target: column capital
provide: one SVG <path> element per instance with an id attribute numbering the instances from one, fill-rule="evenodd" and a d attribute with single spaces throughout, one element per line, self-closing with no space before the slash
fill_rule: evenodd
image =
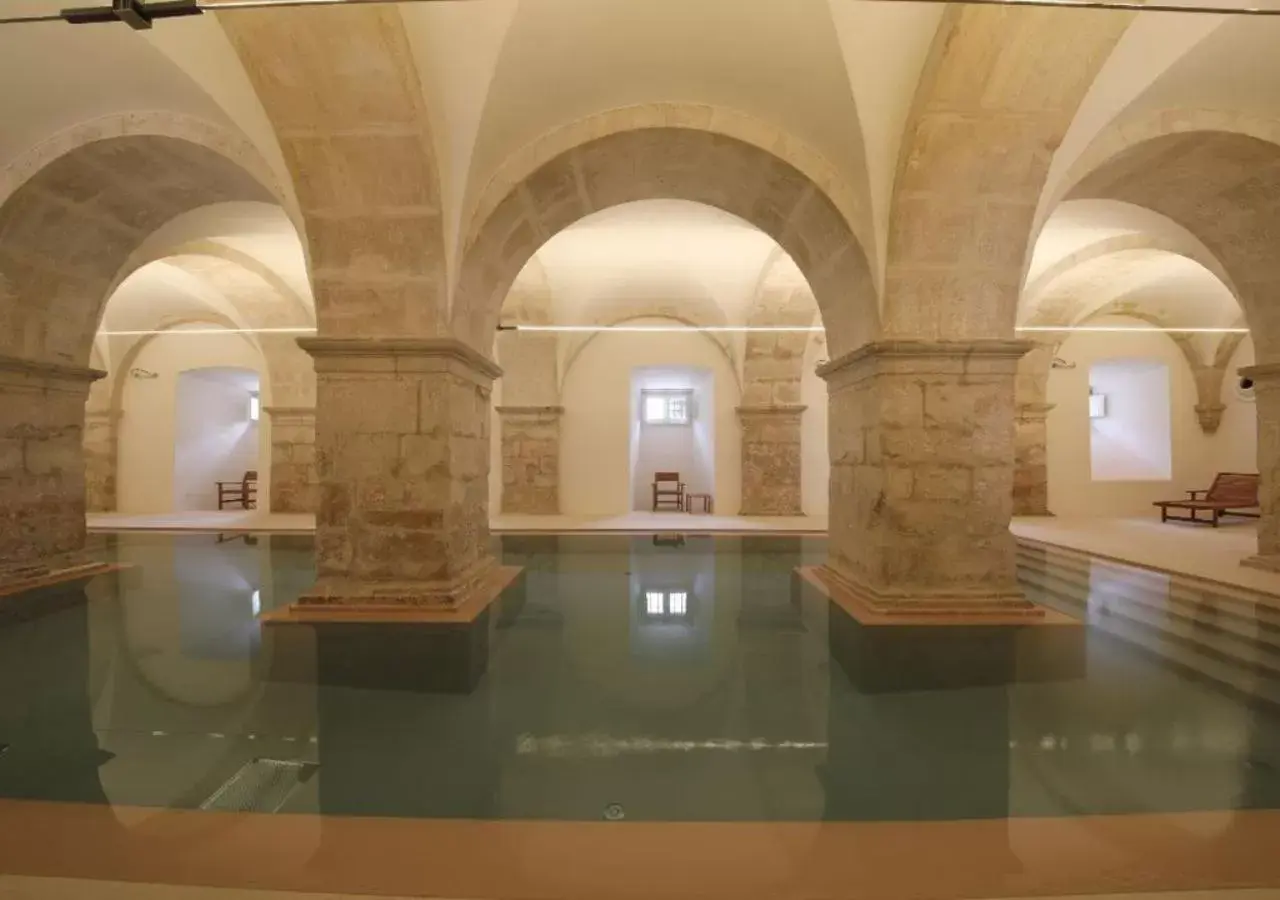
<path id="1" fill-rule="evenodd" d="M 803 404 L 761 404 L 759 405 L 745 405 L 736 407 L 737 414 L 741 417 L 761 417 L 774 416 L 781 417 L 801 415 L 808 407 Z"/>
<path id="2" fill-rule="evenodd" d="M 820 366 L 816 374 L 828 381 L 854 382 L 887 367 L 898 373 L 984 374 L 1008 374 L 1016 371 L 1017 362 L 1033 346 L 1033 342 L 1024 340 L 996 339 L 961 341 L 935 340 L 890 339 L 870 342 Z"/>
<path id="3" fill-rule="evenodd" d="M 342 338 L 316 337 L 297 339 L 297 344 L 313 358 L 317 373 L 366 373 L 375 374 L 398 373 L 449 372 L 466 377 L 486 387 L 502 375 L 502 369 L 484 355 L 469 345 L 452 338 Z"/>
<path id="4" fill-rule="evenodd" d="M 1055 408 L 1056 404 L 1041 402 L 1018 403 L 1015 409 L 1015 418 L 1022 421 L 1038 421 L 1046 419 L 1049 412 Z"/>
<path id="5" fill-rule="evenodd" d="M 304 423 L 315 418 L 315 408 L 308 406 L 273 406 L 263 406 L 263 411 L 270 417 L 273 422 L 284 422 L 291 421 Z"/>
<path id="6" fill-rule="evenodd" d="M 0 354 L 0 386 L 75 393 L 87 392 L 93 382 L 106 376 L 106 371 L 68 364 L 47 362 Z"/>
<path id="7" fill-rule="evenodd" d="M 564 414 L 564 407 L 557 405 L 506 405 L 493 407 L 500 416 L 509 417 L 541 418 L 545 419 L 556 418 Z"/>
<path id="8" fill-rule="evenodd" d="M 1280 381 L 1280 363 L 1265 363 L 1239 368 L 1237 371 L 1239 375 L 1251 379 L 1256 382 L 1275 382 Z"/>
<path id="9" fill-rule="evenodd" d="M 1219 428 L 1226 404 L 1218 403 L 1196 404 L 1194 408 L 1202 431 L 1206 434 L 1214 434 Z"/>

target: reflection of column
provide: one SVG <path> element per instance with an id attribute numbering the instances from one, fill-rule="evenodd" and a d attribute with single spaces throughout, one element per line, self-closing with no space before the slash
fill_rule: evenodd
<path id="1" fill-rule="evenodd" d="M 307 604 L 381 604 L 452 607 L 462 602 L 479 580 L 493 569 L 488 530 L 489 396 L 493 380 L 502 370 L 472 348 L 452 339 L 347 339 L 315 338 L 298 341 L 314 357 L 317 374 L 316 440 L 319 489 L 316 542 L 318 580 L 314 592 L 300 599 Z"/>
<path id="2" fill-rule="evenodd" d="M 1053 408 L 1053 404 L 1043 403 L 1020 403 L 1016 410 L 1015 454 L 1013 484 L 1013 514 L 1021 516 L 1052 516 L 1047 504 L 1048 490 L 1047 467 L 1047 415 Z"/>
<path id="3" fill-rule="evenodd" d="M 1261 508 L 1261 518 L 1259 523 L 1257 554 L 1244 560 L 1244 564 L 1258 568 L 1280 571 L 1280 364 L 1273 363 L 1240 368 L 1239 375 L 1252 379 L 1254 385 L 1257 422 L 1257 461 L 1260 478 L 1259 497 Z"/>
<path id="4" fill-rule="evenodd" d="M 829 386 L 831 487 L 828 570 L 880 608 L 897 613 L 949 608 L 972 613 L 1036 609 L 1023 598 L 1016 579 L 1014 541 L 1010 531 L 1014 445 L 1014 378 L 1017 361 L 1027 347 L 1023 342 L 996 340 L 967 342 L 898 340 L 868 344 L 820 368 Z"/>
<path id="5" fill-rule="evenodd" d="M 315 458 L 315 409 L 310 407 L 287 407 L 274 406 L 264 408 L 271 420 L 271 484 L 270 511 L 282 513 L 312 513 L 317 509 L 317 484 Z"/>
<path id="6" fill-rule="evenodd" d="M 86 412 L 85 421 L 84 444 L 86 479 L 86 507 L 89 512 L 113 512 L 117 506 L 117 479 L 119 422 L 123 412 L 118 409 L 91 409 Z"/>
<path id="7" fill-rule="evenodd" d="M 503 466 L 501 512 L 506 513 L 543 514 L 559 514 L 560 462 L 560 422 L 564 409 L 560 406 L 501 406 L 496 408 L 500 417 L 502 462 Z"/>
<path id="8" fill-rule="evenodd" d="M 85 544 L 85 470 L 83 441 L 85 405 L 90 384 L 105 374 L 97 370 L 60 364 L 41 363 L 12 357 L 0 357 L 0 583 L 13 583 L 83 566 L 82 552 Z"/>
<path id="9" fill-rule="evenodd" d="M 801 421 L 805 406 L 797 404 L 761 406 L 741 406 L 737 408 L 742 430 L 742 463 L 741 514 L 759 516 L 803 516 L 801 501 Z"/>

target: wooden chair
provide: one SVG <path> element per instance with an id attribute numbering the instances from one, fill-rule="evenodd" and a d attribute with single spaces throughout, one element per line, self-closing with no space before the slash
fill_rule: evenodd
<path id="1" fill-rule="evenodd" d="M 653 488 L 653 511 L 658 511 L 661 504 L 674 504 L 676 511 L 684 511 L 685 503 L 685 483 L 680 480 L 679 472 L 657 472 L 654 477 Z"/>
<path id="2" fill-rule="evenodd" d="M 228 482 L 220 481 L 216 482 L 218 495 L 218 509 L 222 511 L 227 503 L 239 504 L 241 508 L 246 509 L 256 508 L 256 487 L 258 476 L 257 470 L 250 470 L 245 472 L 242 480 L 237 482 Z"/>
<path id="3" fill-rule="evenodd" d="M 1161 509 L 1161 522 L 1177 521 L 1207 524 L 1218 527 L 1220 516 L 1231 515 L 1258 518 L 1260 513 L 1244 511 L 1259 506 L 1258 496 L 1260 476 L 1256 474 L 1240 473 L 1218 473 L 1208 490 L 1187 490 L 1188 500 L 1157 501 L 1153 504 Z M 1190 515 L 1171 515 L 1169 509 L 1189 511 Z M 1200 518 L 1196 515 L 1200 510 L 1210 513 L 1210 518 Z"/>

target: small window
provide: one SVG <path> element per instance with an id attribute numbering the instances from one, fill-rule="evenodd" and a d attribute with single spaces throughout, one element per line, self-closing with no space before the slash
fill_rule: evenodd
<path id="1" fill-rule="evenodd" d="M 645 424 L 656 425 L 688 425 L 691 420 L 691 391 L 666 391 L 664 392 L 644 392 L 642 398 L 643 420 Z"/>
<path id="2" fill-rule="evenodd" d="M 645 615 L 652 618 L 682 618 L 688 616 L 688 596 L 686 591 L 645 591 Z"/>
<path id="3" fill-rule="evenodd" d="M 255 392 L 250 394 L 249 405 L 249 417 L 251 421 L 259 421 L 260 415 L 260 395 Z"/>

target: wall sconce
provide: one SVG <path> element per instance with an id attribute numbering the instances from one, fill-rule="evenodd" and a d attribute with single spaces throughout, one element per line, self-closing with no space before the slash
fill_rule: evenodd
<path id="1" fill-rule="evenodd" d="M 1051 363 L 1051 368 L 1058 369 L 1076 369 L 1076 363 L 1067 361 L 1058 357 L 1054 357 Z"/>
<path id="2" fill-rule="evenodd" d="M 1094 393 L 1091 389 L 1089 397 L 1089 415 L 1090 419 L 1098 419 L 1106 417 L 1107 413 L 1106 395 Z"/>
<path id="3" fill-rule="evenodd" d="M 128 370 L 131 377 L 138 379 L 155 379 L 159 377 L 158 374 L 152 371 L 135 367 Z"/>

